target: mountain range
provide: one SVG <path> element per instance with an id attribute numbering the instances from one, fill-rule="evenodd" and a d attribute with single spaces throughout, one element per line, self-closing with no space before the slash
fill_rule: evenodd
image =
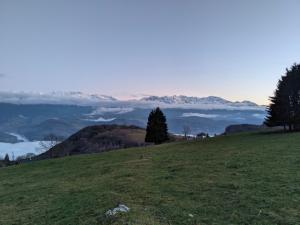
<path id="1" fill-rule="evenodd" d="M 13 143 L 22 141 L 13 135 L 18 135 L 23 137 L 29 141 L 39 141 L 44 139 L 50 134 L 54 134 L 64 139 L 86 126 L 111 124 L 124 125 L 133 125 L 145 128 L 146 126 L 149 113 L 153 108 L 158 106 L 162 108 L 167 118 L 168 125 L 170 133 L 181 134 L 184 126 L 189 126 L 193 135 L 202 132 L 208 133 L 212 135 L 224 132 L 227 126 L 235 124 L 262 124 L 266 115 L 265 106 L 261 106 L 249 101 L 235 102 L 218 97 L 211 96 L 202 98 L 198 97 L 178 96 L 150 96 L 139 99 L 128 100 L 124 101 L 110 96 L 91 94 L 87 94 L 80 92 L 59 92 L 45 93 L 11 92 L 0 92 L 0 142 L 8 142 Z"/>
<path id="2" fill-rule="evenodd" d="M 54 104 L 69 105 L 92 106 L 97 106 L 103 104 L 121 105 L 123 104 L 130 106 L 144 108 L 152 107 L 158 105 L 164 108 L 185 108 L 190 107 L 190 108 L 213 109 L 260 109 L 264 110 L 265 106 L 260 106 L 253 102 L 249 101 L 237 101 L 233 102 L 216 96 L 202 97 L 191 97 L 182 95 L 166 96 L 150 96 L 139 99 L 123 100 L 119 100 L 111 96 L 95 94 L 88 94 L 81 92 L 54 92 L 46 93 L 24 92 L 0 92 L 0 103 L 25 104 Z"/>
<path id="3" fill-rule="evenodd" d="M 140 101 L 161 103 L 168 105 L 177 105 L 175 106 L 185 105 L 192 106 L 192 105 L 201 107 L 216 108 L 247 108 L 247 109 L 260 108 L 264 106 L 260 106 L 253 102 L 249 101 L 241 101 L 243 102 L 235 101 L 236 102 L 229 101 L 220 97 L 213 96 L 203 97 L 192 97 L 181 95 L 176 95 L 172 96 L 165 96 L 161 97 L 155 96 L 151 96 L 140 99 Z"/>

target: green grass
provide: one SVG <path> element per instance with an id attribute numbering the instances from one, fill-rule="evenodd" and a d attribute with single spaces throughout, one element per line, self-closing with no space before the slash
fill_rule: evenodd
<path id="1" fill-rule="evenodd" d="M 76 225 L 111 224 L 120 225 L 124 224 L 139 225 L 174 224 L 178 225 L 193 224 L 280 224 L 284 225 L 293 224 L 300 224 L 300 133 L 286 134 L 268 134 L 250 133 L 214 138 L 209 140 L 174 143 L 151 147 L 130 149 L 100 154 L 78 156 L 37 162 L 0 169 L 0 224 L 7 225 L 17 224 L 54 225 Z M 107 210 L 118 205 L 118 203 L 123 203 L 130 207 L 131 211 L 127 214 L 121 214 L 114 218 L 108 218 L 103 215 Z M 194 215 L 193 219 L 189 214 Z"/>

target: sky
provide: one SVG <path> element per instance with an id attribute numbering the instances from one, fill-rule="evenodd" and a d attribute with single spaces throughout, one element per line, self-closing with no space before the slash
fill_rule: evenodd
<path id="1" fill-rule="evenodd" d="M 183 95 L 204 97 L 212 95 L 223 97 L 230 100 L 249 100 L 262 104 L 266 104 L 273 91 L 280 76 L 295 62 L 300 62 L 300 0 L 294 0 L 141 0 L 7 0 L 0 0 L 0 91 L 27 91 L 40 92 L 63 91 L 77 91 L 110 95 L 123 99 L 133 98 L 145 95 Z"/>

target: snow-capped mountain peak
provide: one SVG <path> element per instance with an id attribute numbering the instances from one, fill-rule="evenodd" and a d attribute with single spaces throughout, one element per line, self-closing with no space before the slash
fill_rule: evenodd
<path id="1" fill-rule="evenodd" d="M 179 96 L 175 95 L 173 96 L 161 96 L 163 97 L 156 96 L 152 96 L 146 97 L 141 99 L 141 101 L 154 102 L 159 102 L 167 104 L 227 104 L 234 105 L 236 104 L 253 106 L 257 106 L 257 104 L 249 101 L 236 102 L 232 102 L 227 100 L 220 97 L 213 96 L 203 97 L 192 97 L 180 95 Z"/>
<path id="2" fill-rule="evenodd" d="M 26 92 L 0 92 L 0 102 L 4 103 L 23 104 L 52 104 L 71 105 L 94 106 L 102 106 L 118 108 L 152 108 L 158 106 L 165 108 L 184 108 L 207 109 L 257 109 L 265 110 L 265 106 L 258 106 L 256 103 L 248 101 L 235 102 L 229 101 L 220 97 L 213 96 L 203 97 L 193 97 L 181 95 L 165 96 L 150 96 L 142 98 L 139 100 L 134 100 L 122 101 L 110 96 L 95 94 L 90 94 L 72 91 L 73 92 L 52 92 L 48 93 Z"/>

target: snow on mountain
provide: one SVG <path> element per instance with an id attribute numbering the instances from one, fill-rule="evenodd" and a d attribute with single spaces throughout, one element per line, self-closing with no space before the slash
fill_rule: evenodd
<path id="1" fill-rule="evenodd" d="M 165 96 L 161 97 L 155 96 L 146 97 L 141 99 L 143 101 L 147 101 L 154 102 L 152 101 L 159 102 L 169 104 L 228 104 L 233 105 L 231 104 L 246 105 L 251 104 L 251 106 L 257 106 L 257 104 L 248 101 L 238 102 L 232 102 L 219 97 L 212 96 L 206 97 L 201 97 L 203 98 L 197 97 L 192 97 L 184 96 L 180 95 L 180 96 L 175 95 L 173 96 Z"/>
<path id="2" fill-rule="evenodd" d="M 155 96 L 151 96 L 143 98 L 139 101 L 155 104 L 156 104 L 162 107 L 180 107 L 186 108 L 191 107 L 191 108 L 208 109 L 248 109 L 246 110 L 253 109 L 260 109 L 265 110 L 265 106 L 260 106 L 253 102 L 249 101 L 244 101 L 240 102 L 238 101 L 234 102 L 218 97 L 214 96 L 204 97 L 191 97 L 180 95 L 179 96 L 175 95 L 173 96 L 161 96 L 163 97 Z"/>
<path id="3" fill-rule="evenodd" d="M 0 103 L 27 104 L 61 104 L 70 105 L 93 106 L 101 107 L 96 109 L 94 113 L 99 115 L 110 112 L 116 114 L 121 114 L 133 111 L 136 108 L 152 108 L 158 106 L 164 108 L 183 108 L 206 109 L 217 109 L 240 110 L 265 110 L 265 106 L 260 106 L 253 102 L 247 101 L 237 102 L 239 101 L 234 102 L 218 97 L 213 96 L 205 97 L 192 97 L 180 95 L 168 96 L 152 96 L 144 97 L 138 100 L 119 100 L 110 96 L 94 94 L 88 94 L 81 92 L 55 92 L 45 93 L 23 92 L 0 92 Z"/>
<path id="4" fill-rule="evenodd" d="M 92 105 L 99 103 L 99 102 L 116 101 L 116 99 L 110 96 L 93 94 L 88 94 L 80 92 L 54 92 L 46 93 L 26 92 L 0 92 L 0 102 L 4 103 L 23 104 L 59 104 Z"/>

